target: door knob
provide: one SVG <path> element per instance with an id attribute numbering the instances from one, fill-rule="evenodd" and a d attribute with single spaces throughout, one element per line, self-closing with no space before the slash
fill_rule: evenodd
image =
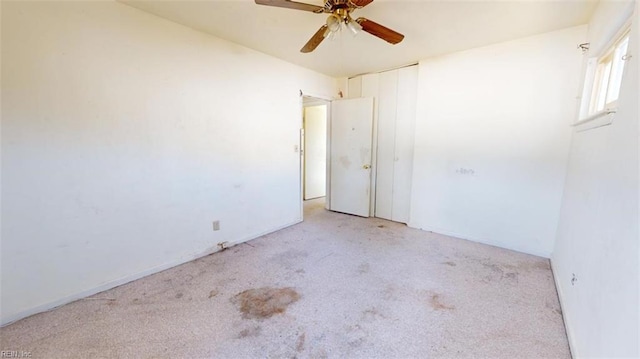
<path id="1" fill-rule="evenodd" d="M 366 165 L 363 165 L 363 169 L 369 169 L 372 167 L 368 164 L 364 164 Z"/>

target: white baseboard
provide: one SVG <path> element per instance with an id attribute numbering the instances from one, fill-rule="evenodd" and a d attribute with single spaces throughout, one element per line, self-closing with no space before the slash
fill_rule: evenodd
<path id="1" fill-rule="evenodd" d="M 552 274 L 557 292 L 561 309 L 565 330 L 568 340 L 570 352 L 572 359 L 576 357 L 575 347 L 575 343 L 573 337 L 572 332 L 569 325 L 570 321 L 569 320 L 568 313 L 565 309 L 563 291 L 562 293 L 562 288 L 559 284 L 559 278 L 558 278 L 553 259 L 550 259 Z"/>
<path id="2" fill-rule="evenodd" d="M 422 230 L 453 237 L 460 239 L 476 242 L 493 246 L 518 252 L 532 255 L 549 259 L 552 253 L 547 252 L 527 250 L 520 248 L 507 245 L 484 238 L 475 237 L 470 235 L 467 235 L 462 233 L 458 233 L 433 227 L 416 225 L 410 222 L 406 224 L 408 227 Z"/>
<path id="3" fill-rule="evenodd" d="M 5 326 L 35 314 L 41 313 L 75 301 L 119 286 L 136 280 L 174 267 L 217 252 L 221 249 L 217 248 L 208 250 L 193 255 L 185 256 L 176 260 L 130 275 L 104 283 L 93 288 L 81 291 L 54 301 L 50 302 L 4 317 L 0 321 L 0 326 Z M 246 237 L 236 241 L 229 241 L 227 248 L 255 239 L 267 234 L 272 233 L 302 222 L 302 219 L 296 219 L 294 222 L 255 234 Z"/>

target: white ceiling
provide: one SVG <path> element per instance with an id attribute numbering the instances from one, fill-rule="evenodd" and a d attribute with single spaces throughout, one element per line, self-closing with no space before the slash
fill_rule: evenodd
<path id="1" fill-rule="evenodd" d="M 313 53 L 301 54 L 300 49 L 325 21 L 327 15 L 288 9 L 256 5 L 253 0 L 199 1 L 157 1 L 121 0 L 121 2 L 153 14 L 325 74 L 336 77 L 379 71 L 413 63 L 421 59 L 551 31 L 587 23 L 596 5 L 598 0 L 566 0 L 560 1 L 538 0 L 516 1 L 388 0 L 376 0 L 366 7 L 355 11 L 354 17 L 365 17 L 404 34 L 404 41 L 396 45 L 391 45 L 366 33 L 361 33 L 355 37 L 344 31 L 334 41 L 324 40 Z M 310 4 L 322 5 L 322 0 L 306 0 Z"/>

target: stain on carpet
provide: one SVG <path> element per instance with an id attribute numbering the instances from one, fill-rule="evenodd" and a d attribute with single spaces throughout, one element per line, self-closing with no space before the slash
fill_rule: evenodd
<path id="1" fill-rule="evenodd" d="M 549 271 L 552 269 L 551 268 L 549 260 L 537 260 L 535 261 L 524 261 L 519 263 L 518 267 L 528 271 L 537 271 L 535 270 Z"/>
<path id="2" fill-rule="evenodd" d="M 448 262 L 444 262 L 440 263 L 442 264 L 454 267 L 458 265 L 455 262 L 451 261 L 446 261 Z"/>
<path id="3" fill-rule="evenodd" d="M 304 349 L 306 338 L 306 333 L 302 333 L 298 338 L 296 348 L 297 352 L 302 352 Z"/>
<path id="4" fill-rule="evenodd" d="M 361 346 L 365 341 L 368 335 L 368 333 L 358 324 L 350 326 L 347 327 L 346 340 L 350 347 L 355 348 Z"/>
<path id="5" fill-rule="evenodd" d="M 376 309 L 378 308 L 373 307 L 371 308 L 366 310 L 362 312 L 361 319 L 362 322 L 372 322 L 377 320 L 380 318 L 385 319 L 383 318 L 387 318 Z"/>
<path id="6" fill-rule="evenodd" d="M 297 267 L 300 262 L 300 258 L 304 258 L 309 256 L 309 252 L 293 249 L 289 249 L 289 250 L 279 253 L 273 256 L 271 260 L 276 262 L 281 265 L 287 269 L 293 270 Z"/>
<path id="7" fill-rule="evenodd" d="M 254 327 L 245 329 L 241 331 L 238 335 L 238 339 L 240 339 L 250 337 L 258 337 L 261 331 L 261 327 L 260 326 L 256 326 Z"/>
<path id="8" fill-rule="evenodd" d="M 517 272 L 510 272 L 505 274 L 505 278 L 513 282 L 517 282 L 516 283 L 520 280 L 518 280 L 519 273 Z"/>
<path id="9" fill-rule="evenodd" d="M 244 318 L 249 319 L 261 319 L 268 318 L 276 314 L 284 313 L 289 305 L 299 300 L 300 296 L 292 287 L 279 288 L 264 287 L 262 288 L 250 289 L 237 294 L 230 300 L 237 305 Z"/>
<path id="10" fill-rule="evenodd" d="M 545 302 L 545 307 L 553 311 L 555 314 L 562 315 L 562 311 L 559 305 L 559 303 L 555 303 L 553 304 L 546 301 Z"/>
<path id="11" fill-rule="evenodd" d="M 519 273 L 515 269 L 516 267 L 509 265 L 503 265 L 487 262 L 489 261 L 484 261 L 480 263 L 483 267 L 486 275 L 480 280 L 485 283 L 490 283 L 494 281 L 501 281 L 505 280 L 513 284 L 518 284 L 518 277 Z"/>
<path id="12" fill-rule="evenodd" d="M 370 271 L 370 267 L 369 263 L 364 263 L 359 266 L 357 271 L 358 271 L 359 274 L 365 274 L 369 272 Z"/>
<path id="13" fill-rule="evenodd" d="M 436 293 L 433 293 L 430 298 L 429 303 L 432 308 L 436 310 L 454 310 L 455 306 L 445 304 L 442 300 L 440 294 Z"/>
<path id="14" fill-rule="evenodd" d="M 210 299 L 218 295 L 219 293 L 219 291 L 215 289 L 214 289 L 210 291 L 208 298 Z"/>
<path id="15" fill-rule="evenodd" d="M 382 298 L 385 300 L 389 301 L 393 300 L 397 300 L 398 298 L 396 294 L 396 288 L 397 287 L 392 284 L 388 284 L 382 293 Z"/>

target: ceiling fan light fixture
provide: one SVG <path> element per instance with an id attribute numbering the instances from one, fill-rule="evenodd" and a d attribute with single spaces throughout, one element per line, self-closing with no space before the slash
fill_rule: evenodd
<path id="1" fill-rule="evenodd" d="M 330 40 L 334 40 L 335 38 L 335 32 L 331 31 L 328 27 L 324 32 L 323 37 L 328 39 Z"/>
<path id="2" fill-rule="evenodd" d="M 328 30 L 332 33 L 334 33 L 340 31 L 341 27 L 341 20 L 337 15 L 333 14 L 332 14 L 327 18 L 327 22 Z"/>
<path id="3" fill-rule="evenodd" d="M 334 39 L 344 26 L 355 36 L 360 32 L 365 32 L 381 39 L 391 44 L 398 44 L 403 40 L 404 35 L 368 19 L 363 17 L 358 17 L 355 21 L 351 17 L 351 13 L 356 10 L 364 7 L 373 2 L 375 0 L 324 0 L 324 6 L 319 6 L 293 0 L 254 0 L 256 4 L 275 7 L 299 10 L 310 12 L 317 14 L 329 14 L 324 25 L 320 27 L 300 50 L 303 53 L 309 53 L 315 50 L 325 38 Z"/>
<path id="4" fill-rule="evenodd" d="M 348 18 L 346 21 L 346 26 L 352 33 L 355 37 L 362 29 L 362 26 L 351 18 Z"/>

